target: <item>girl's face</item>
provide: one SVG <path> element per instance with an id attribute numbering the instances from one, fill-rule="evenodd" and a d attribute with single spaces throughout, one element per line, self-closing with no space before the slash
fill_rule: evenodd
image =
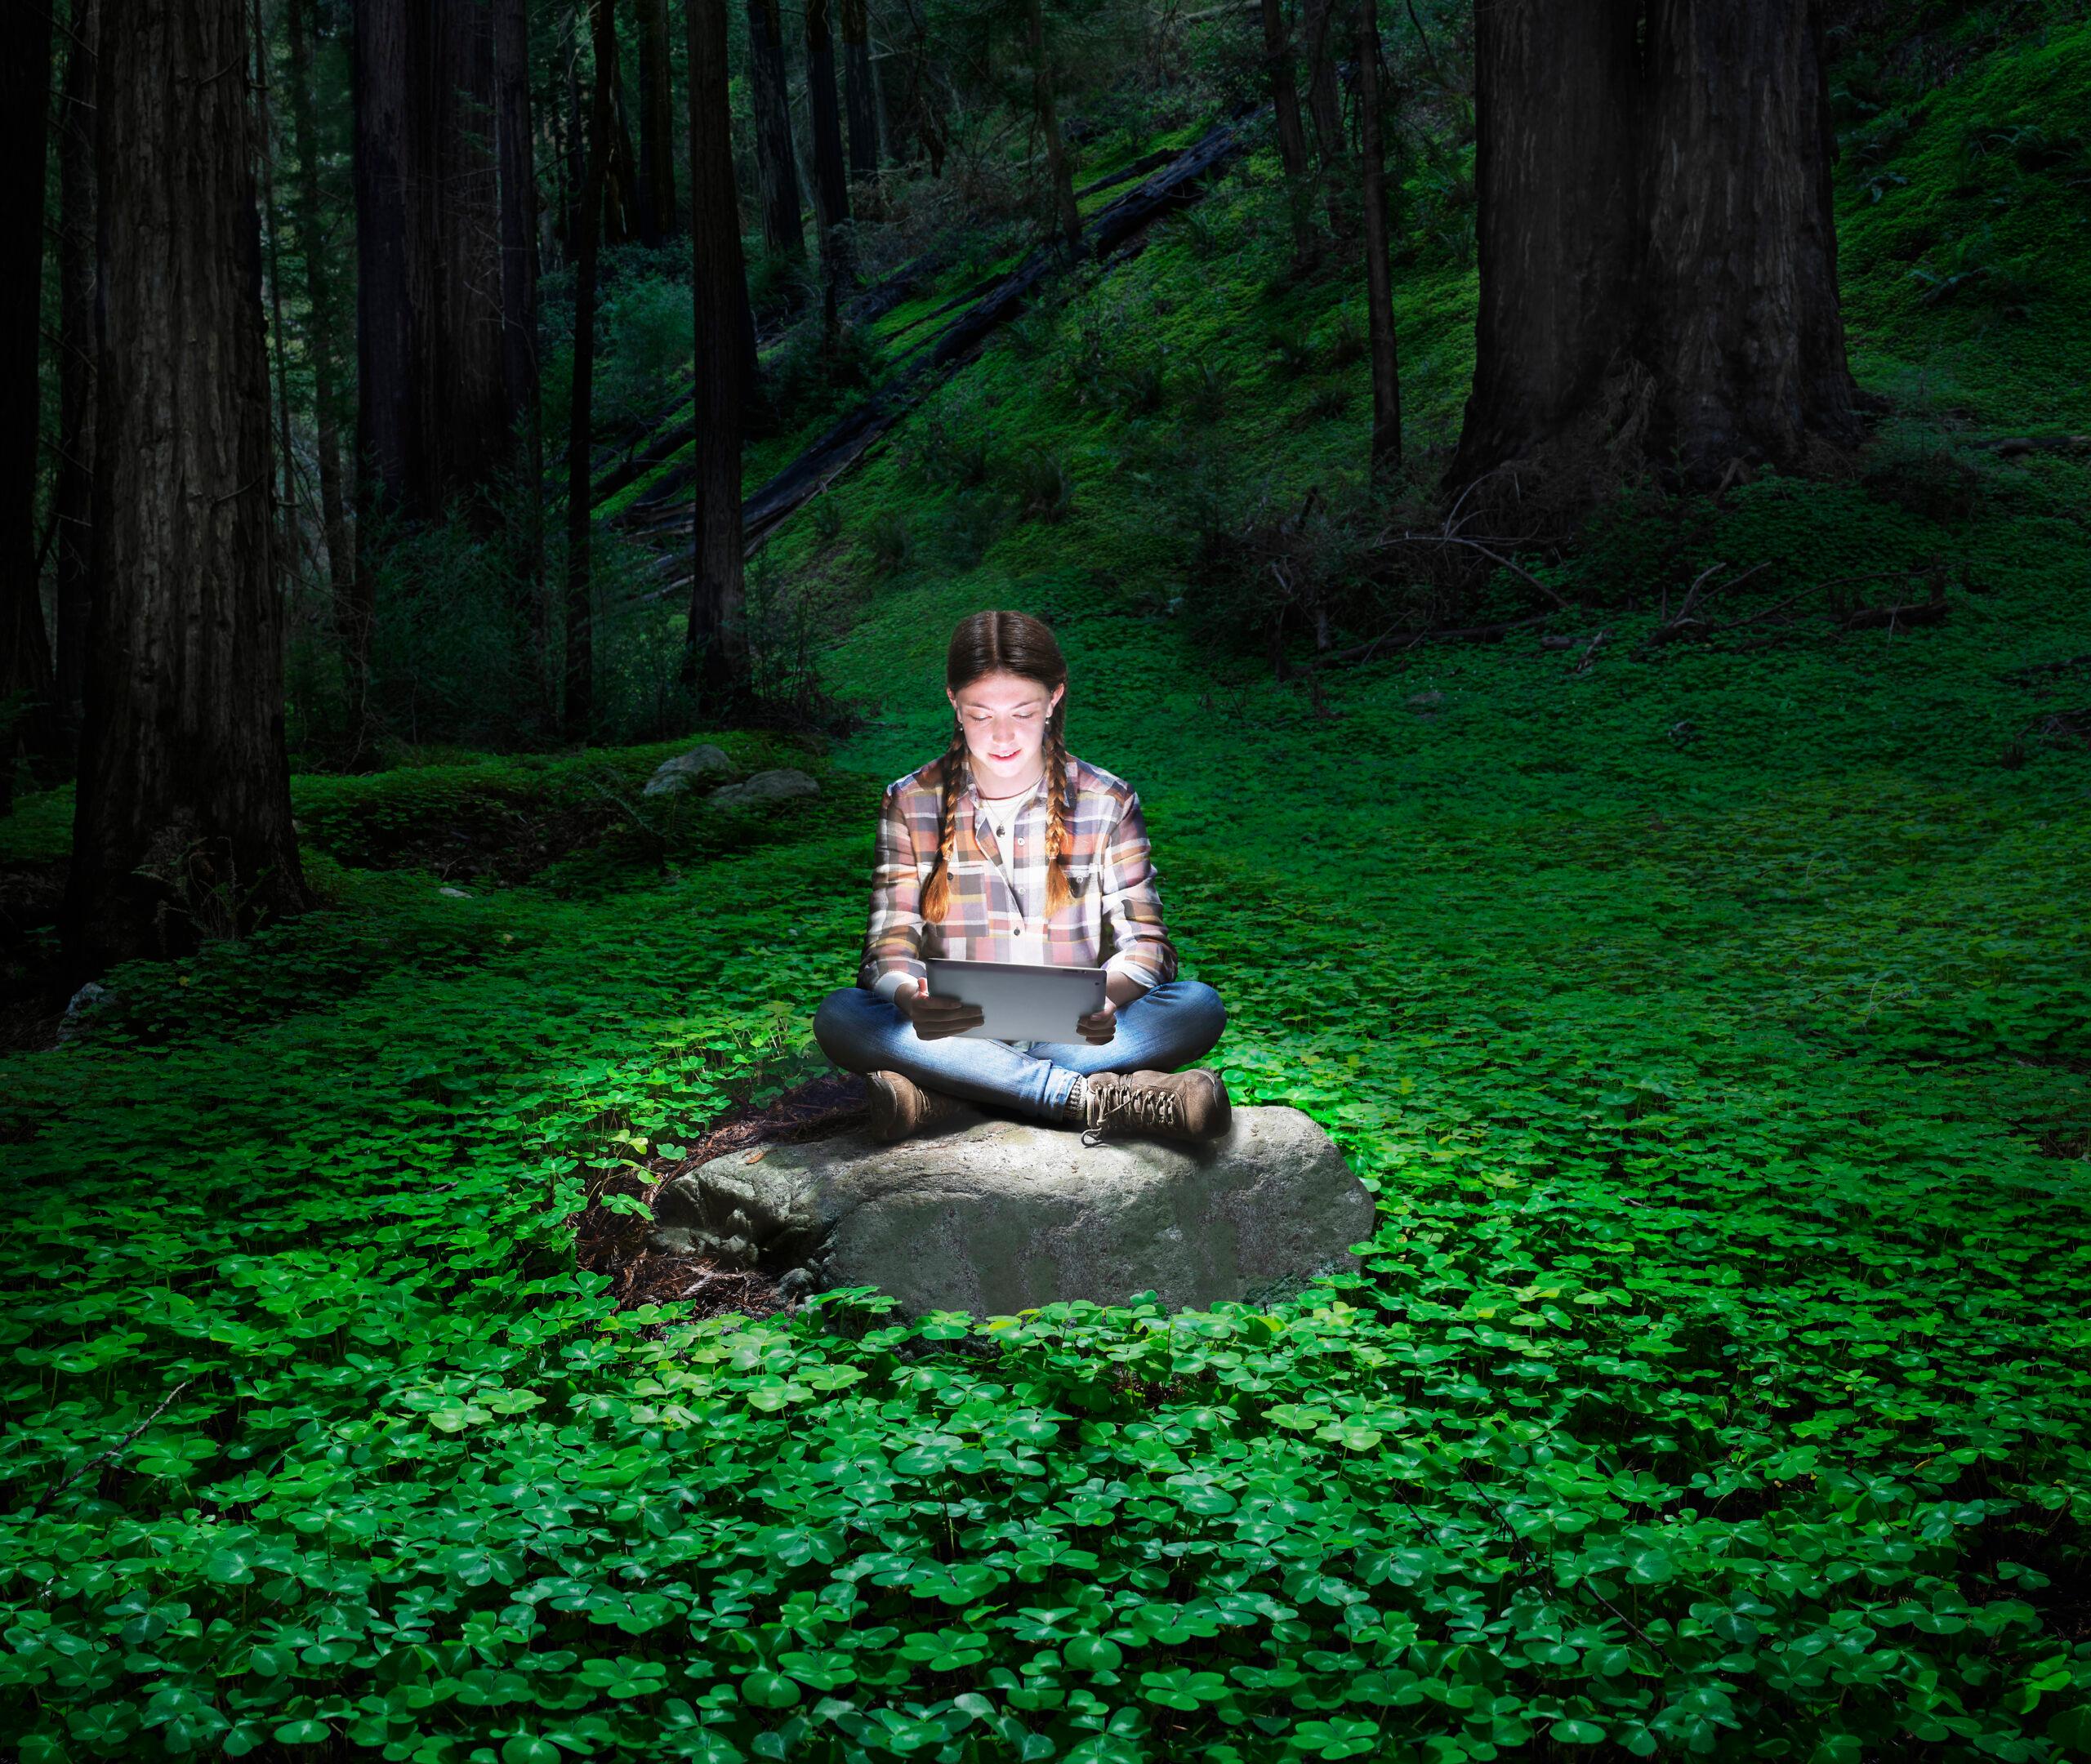
<path id="1" fill-rule="evenodd" d="M 1047 720 L 1065 692 L 1064 684 L 1048 690 L 1034 680 L 999 670 L 980 677 L 956 693 L 947 692 L 962 727 L 976 777 L 988 796 L 1013 794 L 1037 780 L 1044 770 L 1042 751 Z"/>

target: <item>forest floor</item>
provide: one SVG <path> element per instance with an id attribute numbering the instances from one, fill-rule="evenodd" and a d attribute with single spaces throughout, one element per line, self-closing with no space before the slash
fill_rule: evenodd
<path id="1" fill-rule="evenodd" d="M 823 752 L 724 731 L 739 760 L 806 766 L 824 792 L 758 817 L 655 816 L 635 791 L 675 744 L 296 781 L 319 913 L 178 964 L 129 969 L 69 1045 L 0 1059 L 10 1379 L 0 1451 L 0 1738 L 30 1758 L 298 1752 L 336 1738 L 412 1760 L 879 1756 L 1084 1759 L 1654 1755 L 2058 1759 L 2091 1746 L 2091 461 L 1985 443 L 2090 427 L 2081 235 L 2040 254 L 2076 187 L 1965 143 L 2039 105 L 2080 114 L 2084 41 L 2058 37 L 1977 64 L 1873 162 L 1906 182 L 1851 194 L 1844 252 L 1859 372 L 1896 407 L 1854 474 L 1825 483 L 1762 478 L 1685 511 L 1621 515 L 1551 578 L 1589 610 L 1500 645 L 1417 648 L 1283 685 L 1196 626 L 1175 516 L 1139 464 L 1212 455 L 1280 506 L 1355 468 L 1364 429 L 1356 363 L 1288 368 L 1271 326 L 1332 341 L 1348 288 L 1282 282 L 1263 168 L 968 379 L 772 547 L 773 568 L 830 585 L 851 626 L 823 666 L 868 720 Z M 941 648 L 957 615 L 992 604 L 1049 613 L 1071 661 L 1070 745 L 1140 789 L 1184 970 L 1221 989 L 1230 1023 L 1212 1058 L 1240 1102 L 1294 1104 L 1326 1125 L 1380 1202 L 1364 1267 L 1271 1312 L 1058 1307 L 1022 1319 L 892 1321 L 869 1293 L 701 1316 L 669 1286 L 577 1266 L 574 1240 L 640 1228 L 646 1183 L 724 1126 L 823 1079 L 811 1008 L 854 972 L 879 790 L 941 746 Z M 1447 270 L 1404 294 L 1416 449 L 1450 433 L 1471 275 Z M 1143 408 L 1142 362 L 1113 359 L 1128 407 L 1101 408 L 1077 369 L 1093 338 L 1234 371 L 1224 408 Z M 1075 481 L 1058 519 L 974 521 L 964 460 L 1055 449 Z M 1711 562 L 1765 566 L 1728 616 L 1792 608 L 1725 639 L 1653 643 L 1661 601 Z M 1938 623 L 1842 630 L 1825 582 L 1946 564 Z M 1933 301 L 1916 278 L 1963 212 L 1986 212 L 1988 272 Z M 0 822 L 0 861 L 61 859 L 69 806 L 54 792 Z"/>

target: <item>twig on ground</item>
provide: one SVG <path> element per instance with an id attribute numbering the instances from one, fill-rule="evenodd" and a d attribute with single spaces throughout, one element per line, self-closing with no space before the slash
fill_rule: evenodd
<path id="1" fill-rule="evenodd" d="M 60 1494 L 88 1472 L 112 1460 L 160 1416 L 195 1379 L 190 1377 L 175 1387 L 147 1415 L 107 1450 L 78 1468 L 45 1494 L 31 1509 L 32 1517 L 43 1514 Z"/>

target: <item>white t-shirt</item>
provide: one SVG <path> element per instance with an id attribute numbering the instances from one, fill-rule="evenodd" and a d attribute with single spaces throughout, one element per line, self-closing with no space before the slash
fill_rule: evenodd
<path id="1" fill-rule="evenodd" d="M 994 837 L 996 862 L 1008 886 L 1025 912 L 1027 925 L 1032 924 L 1030 902 L 1025 901 L 1019 892 L 1010 860 L 1018 812 L 1037 795 L 1037 784 L 1024 791 L 1004 799 L 979 799 Z M 1008 1040 L 1005 1045 L 1026 1052 L 1033 1044 L 1028 1040 Z"/>

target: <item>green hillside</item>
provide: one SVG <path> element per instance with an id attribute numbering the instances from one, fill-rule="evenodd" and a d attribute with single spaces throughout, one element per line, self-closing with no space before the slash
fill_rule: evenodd
<path id="1" fill-rule="evenodd" d="M 655 809 L 637 789 L 675 743 L 299 778 L 294 800 L 325 911 L 181 962 L 129 968 L 66 1046 L 0 1058 L 9 1302 L 0 1561 L 0 1740 L 25 1760 L 376 1754 L 425 1764 L 675 1757 L 1049 1761 L 1707 1757 L 2044 1761 L 2091 1756 L 2091 456 L 1994 444 L 2089 430 L 2091 27 L 1982 47 L 1940 85 L 1854 118 L 1838 177 L 1855 371 L 1890 404 L 1850 474 L 1606 510 L 1546 577 L 1584 608 L 1494 644 L 1422 644 L 1277 683 L 1227 543 L 1260 509 L 1357 506 L 1369 410 L 1360 277 L 1295 275 L 1272 155 L 1260 150 L 1135 255 L 1021 320 L 770 541 L 756 576 L 834 623 L 822 677 L 863 719 L 832 743 L 718 731 L 742 764 L 806 766 L 823 794 L 739 822 Z M 1139 789 L 1185 968 L 1228 1000 L 1216 1066 L 1238 1102 L 1293 1103 L 1329 1129 L 1379 1200 L 1364 1268 L 1267 1312 L 1057 1306 L 1025 1316 L 895 1322 L 863 1291 L 760 1317 L 618 1303 L 573 1250 L 591 1196 L 816 1071 L 812 1007 L 854 972 L 879 789 L 941 746 L 943 648 L 958 616 L 990 605 L 1049 617 L 1069 657 L 1069 745 Z M 1474 281 L 1451 165 L 1415 168 L 1397 296 L 1411 459 L 1420 479 L 1451 443 L 1470 369 Z M 1944 568 L 1942 622 L 1839 630 L 1832 578 Z M 1758 622 L 1714 641 L 1652 644 L 1664 601 L 1711 564 L 1760 571 L 1712 611 Z M 0 822 L 0 862 L 61 853 L 70 798 L 47 792 Z"/>

